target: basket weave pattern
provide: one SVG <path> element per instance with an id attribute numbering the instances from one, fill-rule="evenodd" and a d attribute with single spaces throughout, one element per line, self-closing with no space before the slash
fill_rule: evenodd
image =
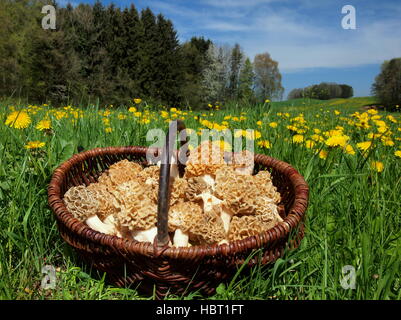
<path id="1" fill-rule="evenodd" d="M 138 286 L 150 294 L 156 286 L 156 296 L 163 297 L 167 292 L 181 294 L 199 289 L 206 295 L 213 294 L 218 283 L 230 277 L 255 249 L 262 249 L 262 254 L 254 256 L 249 262 L 250 266 L 260 262 L 264 264 L 272 262 L 282 256 L 285 248 L 297 248 L 304 235 L 304 218 L 308 201 L 308 186 L 302 176 L 288 164 L 273 158 L 259 154 L 255 154 L 255 172 L 265 169 L 271 170 L 273 183 L 281 194 L 281 214 L 284 220 L 273 228 L 260 234 L 238 241 L 233 241 L 226 245 L 198 246 L 183 248 L 171 247 L 159 250 L 151 244 L 104 234 L 95 231 L 73 217 L 68 211 L 62 200 L 66 191 L 73 186 L 95 184 L 101 173 L 114 163 L 124 159 L 137 162 L 146 166 L 146 153 L 148 149 L 144 147 L 110 147 L 94 149 L 75 155 L 60 166 L 54 173 L 48 188 L 48 202 L 55 215 L 61 237 L 76 250 L 85 261 L 97 269 L 106 272 L 111 282 L 119 286 Z"/>

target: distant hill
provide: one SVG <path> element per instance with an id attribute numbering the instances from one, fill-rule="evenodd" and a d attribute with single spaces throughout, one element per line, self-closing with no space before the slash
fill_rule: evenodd
<path id="1" fill-rule="evenodd" d="M 295 107 L 304 108 L 326 108 L 333 109 L 341 107 L 341 108 L 345 107 L 354 108 L 361 108 L 365 106 L 369 106 L 378 103 L 375 97 L 355 97 L 351 98 L 345 99 L 338 98 L 340 99 L 323 100 L 304 98 L 306 99 L 295 99 L 277 102 L 273 102 L 273 106 L 278 108 L 283 107 L 292 107 L 297 108 Z"/>

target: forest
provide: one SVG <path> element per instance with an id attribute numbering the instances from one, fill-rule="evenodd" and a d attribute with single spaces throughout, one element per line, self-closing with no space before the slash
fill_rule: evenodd
<path id="1" fill-rule="evenodd" d="M 125 105 L 134 98 L 141 98 L 156 106 L 203 108 L 209 104 L 223 103 L 232 100 L 253 103 L 267 99 L 280 99 L 284 91 L 277 62 L 267 52 L 256 55 L 252 61 L 244 52 L 240 45 L 216 44 L 202 37 L 194 37 L 184 42 L 179 41 L 173 23 L 162 14 L 156 14 L 148 8 L 138 11 L 133 3 L 124 9 L 112 4 L 106 7 L 98 1 L 93 5 L 83 4 L 61 7 L 54 3 L 56 10 L 56 30 L 43 29 L 41 23 L 44 16 L 41 11 L 45 2 L 41 0 L 0 0 L 0 94 L 0 98 L 17 98 L 30 103 L 47 103 L 56 105 L 97 103 L 101 105 Z"/>

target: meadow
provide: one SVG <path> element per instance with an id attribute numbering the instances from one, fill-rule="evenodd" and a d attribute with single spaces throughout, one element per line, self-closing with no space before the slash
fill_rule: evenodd
<path id="1" fill-rule="evenodd" d="M 98 147 L 130 145 L 149 145 L 145 138 L 150 128 L 167 128 L 169 120 L 183 118 L 187 127 L 198 131 L 204 128 L 220 130 L 229 129 L 254 129 L 255 152 L 269 155 L 290 163 L 304 176 L 310 186 L 310 198 L 306 224 L 306 234 L 299 248 L 288 252 L 272 266 L 256 267 L 247 275 L 240 271 L 234 280 L 219 286 L 216 294 L 208 299 L 401 299 L 401 118 L 400 114 L 373 110 L 363 110 L 362 106 L 375 103 L 371 97 L 323 101 L 317 100 L 296 100 L 248 106 L 234 105 L 223 107 L 212 103 L 203 111 L 180 110 L 175 108 L 156 110 L 137 98 L 124 108 L 91 106 L 83 108 L 68 106 L 56 108 L 45 105 L 30 105 L 4 102 L 0 104 L 0 299 L 153 299 L 139 293 L 133 288 L 117 288 L 108 284 L 104 275 L 82 264 L 72 250 L 60 238 L 55 221 L 47 203 L 47 185 L 55 168 L 78 151 L 78 145 L 86 150 Z M 55 289 L 41 290 L 43 265 L 53 265 L 56 269 L 57 280 Z M 355 287 L 346 289 L 342 285 L 344 265 L 355 267 Z M 203 298 L 195 293 L 184 299 Z M 170 299 L 183 299 L 170 295 Z"/>

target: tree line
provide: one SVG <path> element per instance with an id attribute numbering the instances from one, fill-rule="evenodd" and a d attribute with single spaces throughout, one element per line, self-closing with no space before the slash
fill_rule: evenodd
<path id="1" fill-rule="evenodd" d="M 311 98 L 313 99 L 326 100 L 338 98 L 349 98 L 353 96 L 353 89 L 350 85 L 342 84 L 330 83 L 322 82 L 322 83 L 305 87 L 307 88 L 293 89 L 288 95 L 288 99 Z"/>
<path id="2" fill-rule="evenodd" d="M 267 99 L 281 99 L 283 92 L 278 64 L 266 53 L 256 55 L 253 62 L 246 56 L 239 44 L 233 46 L 216 44 L 202 37 L 195 37 L 183 43 L 179 41 L 173 23 L 161 14 L 156 15 L 148 8 L 138 11 L 135 6 L 120 8 L 111 3 L 107 8 L 98 1 L 94 5 L 82 4 L 76 6 L 56 7 L 56 30 L 44 30 L 41 26 L 42 15 L 41 8 L 49 1 L 37 0 L 0 0 L 0 97 L 21 97 L 32 103 L 49 103 L 57 104 L 78 103 L 83 104 L 99 100 L 100 104 L 126 104 L 133 98 L 139 97 L 158 105 L 199 108 L 211 103 L 243 100 L 249 102 L 255 102 Z"/>
<path id="3" fill-rule="evenodd" d="M 381 72 L 376 77 L 371 89 L 373 93 L 385 107 L 391 110 L 401 111 L 401 58 L 394 58 L 383 62 L 381 66 Z"/>

